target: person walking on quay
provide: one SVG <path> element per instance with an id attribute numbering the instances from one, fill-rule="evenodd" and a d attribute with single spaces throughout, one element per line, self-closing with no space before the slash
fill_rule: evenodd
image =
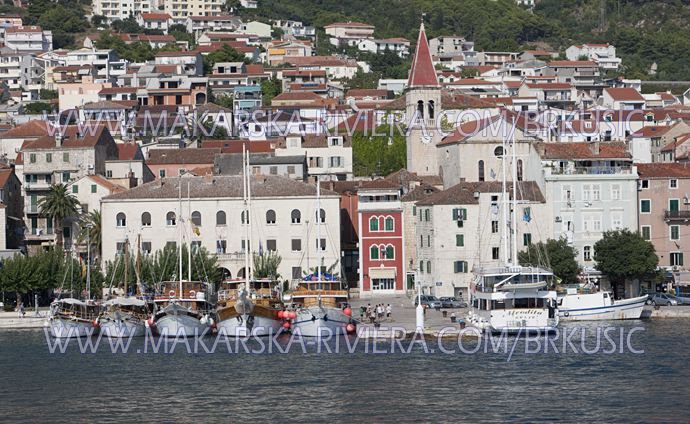
<path id="1" fill-rule="evenodd" d="M 383 319 L 384 313 L 384 309 L 383 304 L 378 304 L 377 307 L 377 311 L 378 319 L 381 320 Z"/>
<path id="2" fill-rule="evenodd" d="M 392 308 L 391 304 L 387 304 L 385 311 L 386 311 L 386 315 L 387 319 L 390 319 L 392 312 Z"/>
<path id="3" fill-rule="evenodd" d="M 369 316 L 371 324 L 375 324 L 374 323 L 376 319 L 376 312 L 375 308 L 371 308 L 369 314 Z"/>
<path id="4" fill-rule="evenodd" d="M 20 318 L 24 318 L 25 313 L 25 309 L 22 301 L 19 305 L 18 312 Z"/>

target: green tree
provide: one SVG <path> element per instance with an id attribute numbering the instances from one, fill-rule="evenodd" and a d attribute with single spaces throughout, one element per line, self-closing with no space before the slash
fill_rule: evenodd
<path id="1" fill-rule="evenodd" d="M 41 89 L 39 91 L 39 95 L 40 99 L 45 100 L 49 100 L 56 99 L 58 98 L 58 94 L 57 90 Z"/>
<path id="2" fill-rule="evenodd" d="M 46 196 L 39 201 L 38 205 L 41 215 L 53 220 L 56 234 L 56 245 L 61 248 L 63 244 L 62 231 L 62 223 L 65 218 L 76 216 L 78 212 L 79 203 L 77 199 L 73 194 L 69 193 L 65 184 L 58 183 L 51 186 Z"/>
<path id="3" fill-rule="evenodd" d="M 381 77 L 380 73 L 373 72 L 365 73 L 360 67 L 355 74 L 351 79 L 346 81 L 347 85 L 349 89 L 374 89 L 378 87 L 378 82 Z"/>
<path id="4" fill-rule="evenodd" d="M 576 260 L 577 253 L 576 249 L 568 244 L 566 239 L 562 238 L 558 239 L 548 239 L 545 243 L 541 242 L 534 244 L 530 244 L 527 249 L 518 253 L 518 260 L 521 265 L 530 266 L 545 266 L 551 269 L 556 277 L 560 279 L 563 284 L 576 284 L 578 281 L 578 276 L 581 270 L 579 265 Z"/>
<path id="5" fill-rule="evenodd" d="M 51 104 L 43 102 L 34 102 L 32 103 L 28 103 L 24 105 L 24 109 L 25 113 L 30 114 L 36 114 L 51 113 L 54 108 Z"/>
<path id="6" fill-rule="evenodd" d="M 594 259 L 596 263 L 596 268 L 608 277 L 616 294 L 616 287 L 628 280 L 648 277 L 654 274 L 658 263 L 658 259 L 653 244 L 645 239 L 638 233 L 626 230 L 606 231 L 600 240 L 594 244 Z"/>
<path id="7" fill-rule="evenodd" d="M 111 27 L 115 31 L 123 33 L 143 33 L 144 29 L 138 24 L 134 16 L 130 15 L 130 16 L 123 20 L 116 20 L 112 22 Z"/>
<path id="8" fill-rule="evenodd" d="M 281 81 L 275 78 L 269 78 L 271 79 L 261 81 L 262 95 L 262 101 L 264 106 L 268 106 L 271 102 L 274 97 L 282 93 L 282 86 Z"/>
<path id="9" fill-rule="evenodd" d="M 352 136 L 353 162 L 353 170 L 356 176 L 383 176 L 399 170 L 406 166 L 406 145 L 405 136 L 398 127 L 391 128 L 389 125 L 383 125 L 376 128 L 375 132 L 369 131 L 357 131 Z"/>
<path id="10" fill-rule="evenodd" d="M 94 210 L 82 216 L 79 223 L 79 232 L 76 240 L 80 243 L 85 243 L 90 242 L 90 248 L 96 250 L 96 254 L 94 259 L 101 257 L 102 242 L 101 233 L 101 214 L 99 210 Z"/>
<path id="11" fill-rule="evenodd" d="M 254 252 L 253 257 L 253 277 L 257 279 L 269 279 L 276 280 L 282 278 L 278 272 L 278 269 L 281 262 L 282 258 L 276 251 L 268 251 L 260 255 Z"/>

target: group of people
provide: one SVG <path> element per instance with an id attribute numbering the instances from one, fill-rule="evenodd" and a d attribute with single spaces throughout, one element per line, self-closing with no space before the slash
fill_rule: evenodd
<path id="1" fill-rule="evenodd" d="M 392 306 L 389 304 L 386 305 L 382 304 L 378 304 L 374 306 L 368 303 L 366 307 L 362 306 L 360 316 L 361 320 L 368 318 L 372 324 L 378 321 L 382 321 L 385 315 L 386 319 L 391 319 L 392 310 Z"/>

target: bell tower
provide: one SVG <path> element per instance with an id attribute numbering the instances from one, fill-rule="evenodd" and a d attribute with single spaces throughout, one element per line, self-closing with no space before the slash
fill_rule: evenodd
<path id="1" fill-rule="evenodd" d="M 406 123 L 409 129 L 406 142 L 407 152 L 407 170 L 416 173 L 421 176 L 439 175 L 439 169 L 436 144 L 441 140 L 440 122 L 439 115 L 441 111 L 441 89 L 432 60 L 426 35 L 423 21 L 422 21 L 408 81 L 408 89 L 406 93 Z"/>

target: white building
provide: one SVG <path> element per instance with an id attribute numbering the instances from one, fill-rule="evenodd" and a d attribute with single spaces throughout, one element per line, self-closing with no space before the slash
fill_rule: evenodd
<path id="1" fill-rule="evenodd" d="M 166 13 L 141 13 L 136 16 L 136 20 L 139 25 L 144 28 L 150 30 L 161 30 L 165 34 L 167 34 L 170 24 L 171 20 L 171 16 Z"/>
<path id="2" fill-rule="evenodd" d="M 350 21 L 348 22 L 339 22 L 327 25 L 324 28 L 326 34 L 331 36 L 330 39 L 330 43 L 336 46 L 346 45 L 347 46 L 356 46 L 359 41 L 366 39 L 372 39 L 374 34 L 375 26 L 363 23 Z"/>
<path id="3" fill-rule="evenodd" d="M 302 156 L 306 157 L 308 167 L 307 172 L 310 177 L 319 177 L 323 181 L 334 181 L 353 180 L 353 164 L 351 139 L 346 136 L 306 135 L 289 135 L 275 149 L 276 156 Z"/>
<path id="4" fill-rule="evenodd" d="M 403 38 L 390 38 L 388 39 L 365 39 L 358 42 L 357 46 L 360 51 L 370 52 L 376 54 L 382 54 L 388 51 L 394 52 L 394 53 L 403 58 L 409 56 L 410 41 Z"/>
<path id="5" fill-rule="evenodd" d="M 126 239 L 133 240 L 140 234 L 143 254 L 147 254 L 163 248 L 168 244 L 177 245 L 182 230 L 185 243 L 204 247 L 218 256 L 219 263 L 233 278 L 243 274 L 245 251 L 242 189 L 243 185 L 242 176 L 195 177 L 166 178 L 102 199 L 102 219 L 103 261 L 114 260 L 123 247 Z M 317 241 L 316 216 L 316 187 L 285 177 L 251 177 L 251 251 L 276 251 L 282 258 L 278 271 L 283 280 L 300 279 L 305 271 L 316 266 L 320 255 L 323 259 L 322 265 L 328 267 L 340 260 L 340 197 L 336 193 L 322 189 L 320 202 L 321 210 L 320 241 Z M 184 198 L 189 188 L 191 200 L 179 201 L 180 183 Z M 193 231 L 192 226 L 199 230 Z"/>
<path id="6" fill-rule="evenodd" d="M 118 20 L 124 20 L 131 16 L 136 16 L 140 14 L 144 14 L 154 12 L 158 3 L 151 0 L 93 0 L 93 14 L 106 17 L 109 23 Z"/>
<path id="7" fill-rule="evenodd" d="M 170 15 L 172 20 L 172 24 L 186 24 L 187 17 L 192 16 L 217 16 L 222 14 L 222 8 L 225 2 L 220 0 L 202 0 L 174 1 L 164 1 L 164 12 Z"/>
<path id="8" fill-rule="evenodd" d="M 18 26 L 5 29 L 5 34 L 4 45 L 8 48 L 23 52 L 45 52 L 53 49 L 53 41 L 52 32 L 48 30 L 44 30 L 39 26 Z"/>
<path id="9" fill-rule="evenodd" d="M 616 57 L 616 48 L 608 43 L 606 44 L 591 44 L 573 45 L 566 49 L 566 56 L 568 60 L 575 61 L 580 60 L 586 57 L 586 60 L 590 60 L 595 62 L 602 68 L 606 70 L 618 70 L 622 61 L 621 59 Z"/>

